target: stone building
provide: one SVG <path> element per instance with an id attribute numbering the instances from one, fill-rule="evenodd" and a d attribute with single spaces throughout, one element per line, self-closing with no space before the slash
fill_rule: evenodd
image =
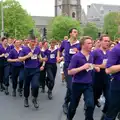
<path id="1" fill-rule="evenodd" d="M 70 16 L 75 19 L 80 21 L 81 19 L 81 0 L 55 0 L 55 16 L 64 15 Z"/>
<path id="2" fill-rule="evenodd" d="M 116 5 L 102 4 L 97 4 L 93 3 L 93 4 L 87 6 L 87 18 L 88 22 L 92 22 L 97 23 L 95 24 L 99 27 L 103 27 L 104 21 L 104 19 L 105 15 L 106 15 L 111 12 L 120 12 L 120 5 Z"/>

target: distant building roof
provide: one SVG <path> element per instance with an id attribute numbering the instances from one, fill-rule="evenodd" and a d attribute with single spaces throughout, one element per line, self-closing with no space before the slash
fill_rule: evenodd
<path id="1" fill-rule="evenodd" d="M 116 5 L 104 4 L 100 4 L 92 3 L 92 4 L 87 6 L 87 18 L 88 22 L 93 22 L 97 24 L 97 25 L 102 27 L 104 23 L 104 17 L 111 12 L 120 12 L 120 5 Z"/>
<path id="2" fill-rule="evenodd" d="M 108 12 L 106 13 L 111 12 L 119 12 L 120 10 L 120 5 L 116 5 L 104 4 L 98 4 L 94 3 L 90 5 L 88 5 L 89 9 L 92 5 L 97 11 L 98 12 L 100 13 L 104 11 L 105 13 Z"/>
<path id="3" fill-rule="evenodd" d="M 48 24 L 54 17 L 40 16 L 32 16 L 32 17 L 35 22 L 36 26 L 38 25 L 39 26 L 47 26 Z"/>
<path id="4" fill-rule="evenodd" d="M 103 4 L 94 4 L 99 10 L 102 6 L 103 8 L 103 9 L 111 11 L 110 10 L 112 11 L 116 11 L 120 10 L 120 5 L 115 5 Z"/>

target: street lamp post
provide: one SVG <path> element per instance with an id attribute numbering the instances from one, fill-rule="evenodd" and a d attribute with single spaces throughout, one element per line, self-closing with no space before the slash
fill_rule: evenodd
<path id="1" fill-rule="evenodd" d="M 4 35 L 4 15 L 3 4 L 3 0 L 1 0 L 1 24 L 2 22 L 1 26 L 2 24 L 1 33 L 1 37 L 5 36 Z"/>

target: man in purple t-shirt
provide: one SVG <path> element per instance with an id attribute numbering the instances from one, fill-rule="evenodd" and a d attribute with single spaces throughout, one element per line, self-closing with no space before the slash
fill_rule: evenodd
<path id="1" fill-rule="evenodd" d="M 77 53 L 72 57 L 68 70 L 68 74 L 73 76 L 72 79 L 72 92 L 71 99 L 69 107 L 67 116 L 67 120 L 72 120 L 74 116 L 80 100 L 82 93 L 84 96 L 85 103 L 86 107 L 85 114 L 85 119 L 88 120 L 93 120 L 94 102 L 93 92 L 92 83 L 92 70 L 95 69 L 99 72 L 99 67 L 95 67 L 95 65 L 93 65 L 93 58 L 90 52 L 92 48 L 92 38 L 88 36 L 84 36 L 80 41 L 81 49 L 81 51 Z"/>
<path id="2" fill-rule="evenodd" d="M 32 102 L 33 102 L 35 108 L 38 108 L 39 106 L 37 100 L 39 88 L 40 71 L 40 57 L 41 53 L 40 48 L 36 46 L 36 42 L 34 38 L 31 38 L 28 46 L 24 47 L 21 51 L 19 55 L 19 59 L 20 61 L 24 61 L 24 73 L 25 77 L 24 84 L 24 98 L 25 96 L 24 105 L 25 107 L 29 107 L 28 99 L 30 91 L 30 85 L 31 83 L 32 90 L 32 94 L 33 98 Z M 43 66 L 41 66 L 41 67 L 45 67 Z"/>
<path id="3" fill-rule="evenodd" d="M 71 93 L 71 92 L 72 76 L 68 75 L 68 67 L 70 62 L 73 55 L 77 53 L 80 49 L 80 45 L 78 39 L 77 41 L 78 34 L 78 30 L 76 28 L 72 28 L 69 32 L 70 38 L 69 40 L 63 40 L 63 41 L 60 47 L 57 58 L 58 62 L 62 61 L 61 60 L 61 56 L 60 56 L 62 53 L 64 49 L 64 55 L 65 53 L 64 59 L 64 63 L 65 61 L 64 66 L 64 70 L 65 78 L 67 86 L 66 96 L 65 97 L 65 101 L 63 105 L 63 111 L 66 115 L 68 110 L 68 105 L 70 101 Z"/>
<path id="4" fill-rule="evenodd" d="M 110 54 L 109 54 L 107 63 L 106 68 L 106 72 L 107 74 L 111 74 L 113 78 L 112 83 L 111 81 L 110 93 L 110 97 L 109 101 L 110 99 L 109 106 L 107 112 L 105 116 L 105 120 L 115 120 L 115 119 L 117 115 L 120 110 L 120 43 L 114 47 L 110 52 Z"/>
<path id="5" fill-rule="evenodd" d="M 4 82 L 5 88 L 5 94 L 8 95 L 9 93 L 8 89 L 9 85 L 9 79 L 10 69 L 10 65 L 8 61 L 7 62 L 8 55 L 9 57 L 9 53 L 11 49 L 11 48 L 12 47 L 8 46 L 8 42 L 7 38 L 3 37 L 2 40 L 2 44 L 0 46 L 0 73 L 1 71 L 0 77 L 0 81 L 1 85 L 4 85 L 3 84 Z M 3 86 L 0 87 L 2 87 L 1 91 L 2 89 L 3 91 Z M 4 73 L 4 77 L 3 75 Z"/>
<path id="6" fill-rule="evenodd" d="M 24 66 L 23 62 L 20 62 L 18 58 L 21 50 L 22 50 L 20 42 L 20 40 L 16 40 L 14 43 L 14 48 L 10 51 L 7 61 L 8 59 L 8 63 L 9 61 L 11 65 L 11 71 L 12 85 L 13 90 L 12 95 L 14 97 L 16 97 L 16 92 L 17 86 L 18 78 L 19 76 L 19 84 L 18 82 L 19 87 L 18 92 L 19 92 L 19 96 L 22 96 L 23 83 L 24 79 Z"/>
<path id="7" fill-rule="evenodd" d="M 99 98 L 100 100 L 100 96 L 103 94 L 105 98 L 105 104 L 102 111 L 103 112 L 103 116 L 102 114 L 103 117 L 106 112 L 108 108 L 109 100 L 109 95 L 110 81 L 111 77 L 105 73 L 105 66 L 108 58 L 109 52 L 110 39 L 111 38 L 107 35 L 101 35 L 100 40 L 100 44 L 101 44 L 100 48 L 97 49 L 92 52 L 93 58 L 93 63 L 99 66 L 97 67 L 100 67 L 100 72 L 98 73 L 99 72 L 94 72 L 93 88 L 94 90 L 94 98 L 95 106 L 101 107 L 99 106 L 101 106 L 98 100 Z"/>

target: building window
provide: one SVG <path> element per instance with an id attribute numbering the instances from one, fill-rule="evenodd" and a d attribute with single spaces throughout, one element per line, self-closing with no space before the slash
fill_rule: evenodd
<path id="1" fill-rule="evenodd" d="M 72 12 L 72 18 L 75 18 L 76 16 L 75 12 Z"/>

